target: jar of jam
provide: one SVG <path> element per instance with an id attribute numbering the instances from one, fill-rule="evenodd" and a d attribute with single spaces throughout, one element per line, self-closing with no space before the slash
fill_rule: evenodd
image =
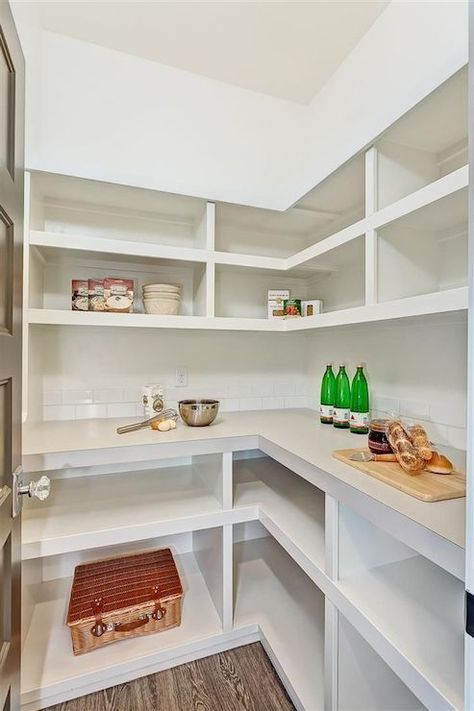
<path id="1" fill-rule="evenodd" d="M 368 438 L 368 446 L 370 451 L 375 454 L 389 454 L 393 452 L 386 434 L 386 426 L 389 420 L 383 419 L 375 419 L 370 422 Z"/>

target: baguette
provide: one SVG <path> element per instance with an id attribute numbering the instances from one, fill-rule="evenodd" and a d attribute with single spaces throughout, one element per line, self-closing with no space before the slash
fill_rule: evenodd
<path id="1" fill-rule="evenodd" d="M 454 468 L 450 460 L 445 456 L 436 451 L 432 452 L 432 458 L 425 465 L 425 470 L 434 473 L 443 475 L 452 473 Z"/>
<path id="2" fill-rule="evenodd" d="M 386 431 L 389 442 L 394 452 L 401 467 L 409 474 L 417 474 L 425 467 L 425 461 L 411 442 L 406 431 L 399 421 L 394 420 L 387 423 Z"/>
<path id="3" fill-rule="evenodd" d="M 418 451 L 423 460 L 430 461 L 433 455 L 433 451 L 425 429 L 420 424 L 415 424 L 408 428 L 407 431 L 410 440 L 413 445 Z"/>

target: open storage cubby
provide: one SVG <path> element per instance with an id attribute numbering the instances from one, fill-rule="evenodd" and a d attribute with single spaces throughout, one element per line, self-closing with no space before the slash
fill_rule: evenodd
<path id="1" fill-rule="evenodd" d="M 338 612 L 338 628 L 337 635 L 338 643 L 337 666 L 337 711 L 377 711 L 381 708 L 385 711 L 424 711 L 425 707 L 421 703 L 394 673 L 347 620 Z"/>
<path id="2" fill-rule="evenodd" d="M 313 270 L 313 275 L 308 282 L 308 292 L 312 295 L 308 298 L 323 299 L 323 312 L 330 312 L 364 305 L 365 301 L 365 236 L 359 236 L 305 263 L 303 267 L 309 271 Z"/>
<path id="3" fill-rule="evenodd" d="M 58 310 L 71 310 L 71 279 L 101 279 L 108 277 L 132 279 L 134 283 L 134 313 L 144 313 L 142 298 L 142 285 L 149 283 L 179 283 L 182 287 L 179 315 L 206 316 L 206 285 L 207 273 L 205 264 L 184 261 L 153 258 L 144 259 L 77 250 L 66 250 L 54 248 L 30 246 L 29 283 L 29 307 L 37 309 Z M 116 325 L 120 325 L 120 319 L 123 314 L 111 314 L 119 318 Z"/>
<path id="4" fill-rule="evenodd" d="M 363 153 L 355 156 L 340 167 L 295 203 L 291 209 L 300 214 L 307 214 L 314 215 L 315 222 L 311 231 L 311 244 L 319 241 L 362 219 L 365 214 L 365 157 Z"/>
<path id="5" fill-rule="evenodd" d="M 263 642 L 288 690 L 293 689 L 302 708 L 318 711 L 324 709 L 324 596 L 314 584 L 273 538 L 269 537 L 263 527 L 258 523 L 234 525 L 234 628 L 255 624 L 259 625 Z"/>
<path id="6" fill-rule="evenodd" d="M 401 218 L 378 230 L 378 299 L 382 301 L 436 292 L 468 285 L 468 195 L 466 187 Z"/>
<path id="7" fill-rule="evenodd" d="M 180 247 L 199 248 L 207 246 L 205 238 L 206 202 L 201 199 L 127 186 L 52 174 L 33 172 L 31 178 L 31 197 L 30 230 L 61 235 L 64 244 L 71 243 L 80 250 L 81 238 L 88 237 L 99 238 L 105 241 L 122 240 Z"/>
<path id="8" fill-rule="evenodd" d="M 308 247 L 326 237 L 363 218 L 365 209 L 364 157 L 361 153 L 342 166 L 303 197 L 293 206 L 282 212 L 222 203 L 216 204 L 216 247 L 218 251 L 277 257 L 288 257 Z"/>
<path id="9" fill-rule="evenodd" d="M 468 108 L 468 75 L 466 66 L 450 78 L 390 127 L 376 143 L 378 158 L 377 165 L 378 179 L 377 200 L 379 209 L 384 207 L 402 198 L 420 188 L 467 164 Z"/>
<path id="10" fill-rule="evenodd" d="M 322 491 L 269 457 L 263 456 L 255 458 L 234 459 L 234 489 L 233 496 L 235 508 L 258 505 L 260 509 L 260 518 L 264 520 L 268 516 L 279 531 L 301 550 L 305 555 L 323 570 L 325 566 L 325 495 Z"/>
<path id="11" fill-rule="evenodd" d="M 239 318 L 267 318 L 267 291 L 273 289 L 289 289 L 291 299 L 311 300 L 316 299 L 323 299 L 323 311 L 331 311 L 363 305 L 365 298 L 365 266 L 364 237 L 360 236 L 325 253 L 320 257 L 313 258 L 301 266 L 285 271 L 217 265 L 215 278 L 216 300 L 216 316 Z"/>
<path id="12" fill-rule="evenodd" d="M 297 269 L 286 272 L 268 269 L 249 268 L 217 265 L 215 279 L 216 307 L 216 316 L 238 318 L 256 318 L 266 319 L 268 314 L 267 304 L 268 300 L 268 290 L 290 289 L 290 298 L 309 299 L 318 297 L 313 295 L 312 287 L 315 271 Z"/>
<path id="13" fill-rule="evenodd" d="M 61 555 L 24 562 L 23 567 L 23 628 L 22 673 L 22 705 L 26 710 L 42 708 L 93 690 L 105 688 L 171 666 L 174 648 L 180 647 L 177 654 L 198 653 L 200 648 L 205 647 L 210 636 L 222 634 L 223 589 L 218 580 L 222 577 L 222 529 L 217 528 L 210 531 L 198 531 L 152 539 L 144 542 Z M 79 656 L 73 656 L 69 628 L 65 625 L 66 613 L 75 564 L 163 547 L 171 547 L 183 587 L 182 621 L 180 626 L 160 633 L 127 639 Z"/>
<path id="14" fill-rule="evenodd" d="M 32 498 L 24 505 L 22 520 L 22 555 L 24 560 L 38 557 L 135 541 L 142 541 L 160 531 L 181 531 L 193 529 L 205 517 L 212 516 L 222 510 L 222 455 L 195 456 L 187 460 L 175 460 L 141 463 L 132 468 L 128 465 L 102 466 L 85 469 L 74 469 L 48 473 L 53 482 L 50 496 L 44 503 Z"/>
<path id="15" fill-rule="evenodd" d="M 463 708 L 463 655 L 464 633 L 463 626 L 464 586 L 463 582 L 403 544 L 345 506 L 340 505 L 339 512 L 339 584 L 345 595 L 430 682 L 455 708 Z"/>

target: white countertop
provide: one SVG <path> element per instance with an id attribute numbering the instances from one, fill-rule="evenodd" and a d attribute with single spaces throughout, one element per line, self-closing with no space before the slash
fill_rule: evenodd
<path id="1" fill-rule="evenodd" d="M 176 430 L 164 433 L 148 429 L 122 435 L 116 434 L 116 428 L 130 420 L 105 419 L 72 421 L 58 421 L 23 425 L 23 453 L 25 470 L 32 471 L 51 455 L 61 455 L 61 466 L 67 467 L 70 455 L 88 451 L 88 465 L 107 463 L 103 453 L 113 452 L 116 462 L 129 451 L 130 455 L 144 449 L 150 459 L 160 450 L 160 455 L 173 450 L 168 456 L 181 456 L 176 452 L 182 447 L 184 456 L 190 454 L 196 445 L 196 453 L 203 451 L 198 444 L 216 444 L 216 451 L 230 451 L 229 438 L 242 438 L 235 441 L 235 450 L 269 445 L 277 447 L 400 513 L 459 546 L 464 546 L 465 510 L 465 498 L 433 503 L 422 502 L 379 481 L 333 458 L 333 450 L 366 445 L 366 438 L 319 423 L 317 413 L 309 410 L 264 411 L 222 413 L 210 427 L 191 428 L 179 422 Z"/>

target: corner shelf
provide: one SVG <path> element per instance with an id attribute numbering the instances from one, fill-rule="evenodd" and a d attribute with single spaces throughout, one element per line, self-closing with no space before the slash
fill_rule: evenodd
<path id="1" fill-rule="evenodd" d="M 435 214 L 445 204 L 452 205 L 451 223 L 465 219 L 462 196 L 468 183 L 468 169 L 466 165 L 350 225 L 291 256 L 278 257 L 215 251 L 210 237 L 202 247 L 179 246 L 69 232 L 32 229 L 29 234 L 29 289 L 25 296 L 27 324 L 218 330 L 290 332 L 467 309 L 467 290 L 462 286 L 402 299 L 377 301 L 376 286 L 384 263 L 367 257 L 371 249 L 380 250 L 383 257 L 388 235 L 399 225 L 417 220 L 419 214 Z M 68 311 L 66 282 L 70 275 L 112 269 L 118 273 L 126 267 L 137 274 L 137 284 L 155 278 L 185 281 L 183 304 L 184 316 L 155 316 L 139 314 L 109 314 Z M 283 322 L 264 318 L 265 306 L 262 295 L 267 288 L 284 287 L 288 282 L 292 285 L 295 297 L 326 299 L 328 310 L 317 316 Z M 258 293 L 260 301 L 252 307 L 237 303 L 233 306 L 227 285 L 233 278 L 245 281 L 252 295 Z M 213 205 L 209 203 L 204 213 L 206 234 L 212 235 L 215 227 Z M 341 296 L 336 285 L 341 280 L 349 291 Z M 374 185 L 375 176 L 367 172 L 366 181 Z M 239 312 L 253 313 L 253 318 L 239 316 Z M 48 292 L 44 293 L 47 271 Z M 366 242 L 372 232 L 374 242 Z"/>
<path id="2" fill-rule="evenodd" d="M 301 478 L 295 483 L 294 474 L 275 461 L 265 457 L 234 462 L 234 509 L 258 505 L 260 520 L 274 536 L 277 531 L 285 540 L 298 548 L 305 557 L 321 570 L 325 570 L 325 497 L 323 492 Z"/>
<path id="3" fill-rule="evenodd" d="M 459 288 L 392 301 L 325 313 L 310 317 L 285 320 L 273 320 L 261 318 L 202 317 L 196 316 L 158 316 L 142 314 L 108 314 L 96 312 L 76 312 L 58 309 L 28 309 L 26 314 L 27 322 L 32 325 L 79 326 L 89 326 L 127 328 L 181 329 L 237 331 L 280 332 L 291 332 L 397 319 L 466 310 L 468 305 L 468 287 Z"/>
<path id="4" fill-rule="evenodd" d="M 256 623 L 260 627 L 262 642 L 285 684 L 298 709 L 324 709 L 324 596 L 275 540 L 268 536 L 239 542 L 239 526 L 233 530 L 238 535 L 234 545 L 234 570 L 235 592 L 234 629 L 244 628 Z"/>

